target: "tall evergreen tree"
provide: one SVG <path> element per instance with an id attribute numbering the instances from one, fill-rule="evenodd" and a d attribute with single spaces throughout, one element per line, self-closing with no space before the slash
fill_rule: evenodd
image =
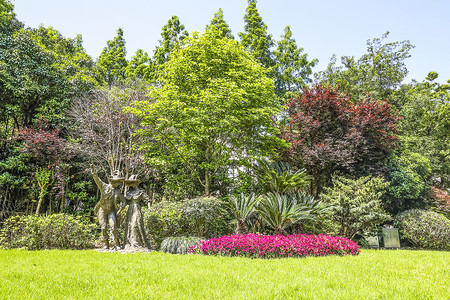
<path id="1" fill-rule="evenodd" d="M 159 44 L 154 51 L 153 61 L 154 61 L 156 65 L 160 66 L 168 60 L 169 55 L 174 49 L 178 45 L 188 36 L 188 32 L 185 30 L 185 26 L 182 24 L 177 16 L 172 16 L 168 23 L 161 29 L 163 30 L 161 34 L 162 39 L 159 40 Z"/>
<path id="2" fill-rule="evenodd" d="M 271 35 L 267 33 L 267 25 L 263 21 L 256 7 L 256 0 L 249 0 L 244 19 L 245 23 L 244 32 L 240 32 L 239 35 L 242 44 L 246 50 L 252 52 L 254 56 L 264 67 L 269 68 L 274 67 L 274 62 L 273 55 L 270 49 L 274 46 L 274 41 Z"/>
<path id="3" fill-rule="evenodd" d="M 141 49 L 138 49 L 135 54 L 129 62 L 126 69 L 125 74 L 127 78 L 132 79 L 140 79 L 149 80 L 151 76 L 151 73 L 153 69 L 152 61 L 147 52 L 145 52 Z"/>
<path id="4" fill-rule="evenodd" d="M 276 78 L 275 83 L 277 96 L 282 97 L 288 97 L 306 86 L 307 84 L 312 82 L 311 76 L 312 72 L 312 67 L 314 67 L 319 60 L 315 59 L 308 61 L 306 53 L 301 53 L 305 50 L 297 45 L 295 39 L 292 38 L 292 32 L 289 25 L 284 28 L 284 35 L 281 36 L 282 40 L 278 42 L 277 48 L 274 52 L 276 63 Z"/>
<path id="5" fill-rule="evenodd" d="M 106 83 L 110 88 L 115 82 L 119 82 L 125 78 L 125 74 L 127 65 L 126 55 L 125 40 L 123 36 L 123 31 L 120 27 L 117 31 L 117 36 L 112 40 L 107 41 L 107 47 L 104 48 L 97 61 L 97 65 L 99 73 L 99 81 Z"/>
<path id="6" fill-rule="evenodd" d="M 226 37 L 231 39 L 235 39 L 231 32 L 231 30 L 225 20 L 224 20 L 222 7 L 214 14 L 214 17 L 206 27 L 206 30 L 208 30 L 213 26 L 215 26 L 220 33 L 220 36 Z"/>

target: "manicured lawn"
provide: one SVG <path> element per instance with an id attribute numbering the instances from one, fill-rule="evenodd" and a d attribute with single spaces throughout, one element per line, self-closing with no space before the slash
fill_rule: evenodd
<path id="1" fill-rule="evenodd" d="M 264 260 L 243 258 L 211 257 L 196 255 L 172 255 L 155 252 L 144 254 L 99 253 L 95 251 L 45 251 L 1 250 L 0 255 L 0 299 L 142 299 L 146 298 L 163 299 L 422 299 L 450 299 L 450 252 L 414 251 L 399 250 L 395 251 L 365 250 L 358 256 L 338 256 Z"/>

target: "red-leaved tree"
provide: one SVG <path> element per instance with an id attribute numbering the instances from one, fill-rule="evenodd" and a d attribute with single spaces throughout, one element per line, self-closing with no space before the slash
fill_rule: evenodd
<path id="1" fill-rule="evenodd" d="M 382 161 L 390 152 L 398 146 L 397 128 L 396 123 L 400 118 L 392 111 L 389 102 L 375 100 L 368 96 L 364 99 L 352 102 L 348 95 L 342 95 L 339 90 L 320 85 L 316 85 L 311 88 L 304 89 L 303 93 L 292 99 L 287 103 L 288 111 L 288 119 L 284 124 L 280 124 L 281 137 L 291 144 L 289 148 L 284 154 L 285 158 L 297 166 L 305 168 L 312 177 L 311 192 L 317 195 L 321 192 L 323 185 L 331 179 L 332 174 L 338 171 L 345 173 L 353 173 L 360 175 L 380 172 L 382 168 Z"/>
<path id="2" fill-rule="evenodd" d="M 34 168 L 36 170 L 43 167 L 51 170 L 54 177 L 52 180 L 54 183 L 53 189 L 55 193 L 56 198 L 61 199 L 61 210 L 65 205 L 65 192 L 66 180 L 68 169 L 68 160 L 73 157 L 74 153 L 72 149 L 68 147 L 65 139 L 60 136 L 60 129 L 58 128 L 54 129 L 50 128 L 48 121 L 44 119 L 38 119 L 35 127 L 26 127 L 18 129 L 13 139 L 23 142 L 22 152 L 32 155 Z"/>

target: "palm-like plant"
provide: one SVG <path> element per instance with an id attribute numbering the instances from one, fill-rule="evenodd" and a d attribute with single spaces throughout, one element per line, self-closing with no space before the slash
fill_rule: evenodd
<path id="1" fill-rule="evenodd" d="M 241 192 L 240 196 L 231 196 L 228 201 L 227 205 L 233 213 L 237 222 L 236 233 L 240 234 L 244 234 L 248 232 L 247 221 L 253 214 L 258 203 L 258 198 L 253 193 L 247 196 L 242 193 Z"/>
<path id="2" fill-rule="evenodd" d="M 284 234 L 289 226 L 309 217 L 310 213 L 308 207 L 299 203 L 298 202 L 296 197 L 291 197 L 287 195 L 278 193 L 270 193 L 263 197 L 258 207 L 258 211 L 261 217 L 263 222 L 274 230 L 274 234 Z"/>
<path id="3" fill-rule="evenodd" d="M 300 190 L 306 187 L 311 177 L 306 174 L 304 169 L 293 172 L 291 167 L 288 163 L 280 162 L 269 162 L 268 160 L 260 159 L 255 167 L 254 166 L 259 184 L 263 187 L 263 192 L 281 193 L 286 194 Z"/>

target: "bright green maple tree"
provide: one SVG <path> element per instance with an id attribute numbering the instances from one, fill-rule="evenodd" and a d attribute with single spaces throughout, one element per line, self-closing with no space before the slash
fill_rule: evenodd
<path id="1" fill-rule="evenodd" d="M 285 142 L 276 136 L 278 132 L 274 125 L 273 118 L 281 109 L 276 99 L 273 80 L 267 77 L 267 71 L 236 41 L 224 38 L 215 27 L 201 35 L 196 33 L 186 39 L 183 46 L 173 51 L 170 59 L 164 66 L 159 81 L 161 86 L 153 89 L 150 94 L 153 101 L 138 101 L 129 110 L 139 116 L 146 127 L 141 133 L 152 136 L 153 142 L 146 145 L 152 164 L 166 165 L 172 160 L 180 161 L 195 174 L 205 193 L 209 195 L 212 181 L 218 172 L 230 165 L 248 165 L 254 156 L 273 154 L 275 147 L 282 147 Z M 153 146 L 158 143 L 168 150 L 163 153 L 160 146 Z"/>

